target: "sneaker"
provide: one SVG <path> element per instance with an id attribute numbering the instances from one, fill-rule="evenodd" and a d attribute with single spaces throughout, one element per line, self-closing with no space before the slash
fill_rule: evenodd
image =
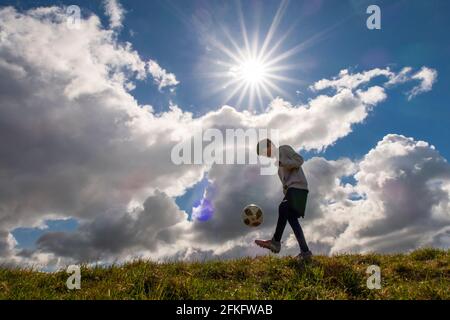
<path id="1" fill-rule="evenodd" d="M 271 240 L 255 240 L 255 243 L 259 246 L 270 250 L 274 253 L 279 253 L 281 249 L 281 242 L 274 241 L 273 239 Z"/>
<path id="2" fill-rule="evenodd" d="M 305 252 L 301 252 L 298 256 L 297 254 L 296 259 L 300 261 L 304 261 L 306 262 L 311 260 L 313 255 L 311 251 L 307 251 Z"/>

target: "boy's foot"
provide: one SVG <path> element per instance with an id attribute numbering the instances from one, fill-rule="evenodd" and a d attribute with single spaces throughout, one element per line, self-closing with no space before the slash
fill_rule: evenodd
<path id="1" fill-rule="evenodd" d="M 313 255 L 311 251 L 307 251 L 305 252 L 301 252 L 298 256 L 297 254 L 296 259 L 300 261 L 301 262 L 307 262 L 311 261 Z"/>
<path id="2" fill-rule="evenodd" d="M 269 240 L 255 240 L 255 243 L 259 246 L 270 250 L 274 253 L 279 253 L 281 249 L 281 243 L 273 240 L 273 239 Z"/>

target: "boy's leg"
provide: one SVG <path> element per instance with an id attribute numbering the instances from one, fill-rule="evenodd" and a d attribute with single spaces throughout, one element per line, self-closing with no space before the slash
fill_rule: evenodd
<path id="1" fill-rule="evenodd" d="M 275 231 L 273 238 L 274 241 L 280 242 L 285 228 L 286 226 L 289 214 L 289 206 L 287 200 L 284 200 L 280 203 L 279 208 L 279 214 L 277 223 Z"/>
<path id="2" fill-rule="evenodd" d="M 309 250 L 306 240 L 298 219 L 295 215 L 291 214 L 293 215 L 289 215 L 288 220 L 293 230 L 302 252 L 308 252 Z"/>
<path id="3" fill-rule="evenodd" d="M 283 200 L 279 207 L 279 213 L 278 220 L 274 236 L 271 240 L 255 240 L 255 243 L 259 246 L 270 250 L 275 253 L 279 253 L 281 248 L 281 243 L 280 243 L 282 236 L 284 230 L 286 226 L 289 213 L 289 207 L 287 203 L 287 200 Z"/>

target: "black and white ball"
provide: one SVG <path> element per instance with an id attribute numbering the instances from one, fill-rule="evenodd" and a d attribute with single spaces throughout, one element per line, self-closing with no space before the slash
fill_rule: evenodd
<path id="1" fill-rule="evenodd" d="M 263 213 L 262 209 L 258 206 L 254 204 L 250 204 L 243 209 L 242 216 L 243 222 L 248 226 L 252 227 L 256 227 L 262 224 L 263 220 Z"/>

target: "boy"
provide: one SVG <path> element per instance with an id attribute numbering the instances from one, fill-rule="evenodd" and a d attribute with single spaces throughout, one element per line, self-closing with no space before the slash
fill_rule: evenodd
<path id="1" fill-rule="evenodd" d="M 279 206 L 279 215 L 274 237 L 270 240 L 255 240 L 255 243 L 259 246 L 270 250 L 275 253 L 279 253 L 281 249 L 281 242 L 282 235 L 288 221 L 293 230 L 300 247 L 301 253 L 296 257 L 300 260 L 310 260 L 312 256 L 307 244 L 301 227 L 299 223 L 299 218 L 304 216 L 308 193 L 308 184 L 304 173 L 301 166 L 304 162 L 303 158 L 291 147 L 287 145 L 283 145 L 278 148 L 278 174 L 282 184 L 285 197 Z M 276 157 L 276 147 L 268 138 L 259 142 L 257 146 L 257 155 L 266 156 L 271 158 Z"/>

